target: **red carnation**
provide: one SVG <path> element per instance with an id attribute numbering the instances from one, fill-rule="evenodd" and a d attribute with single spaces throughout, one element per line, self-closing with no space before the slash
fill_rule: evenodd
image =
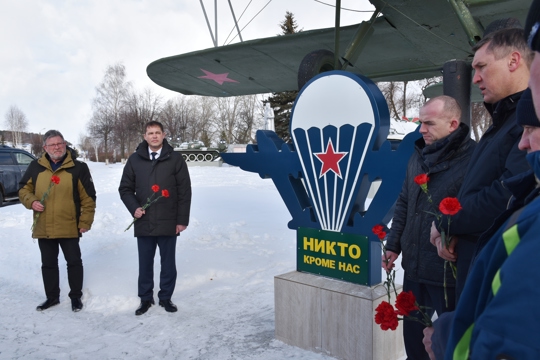
<path id="1" fill-rule="evenodd" d="M 47 189 L 39 202 L 43 205 L 46 199 L 47 199 L 52 188 L 55 184 L 58 185 L 60 181 L 59 177 L 53 174 L 50 180 L 51 180 Z M 31 227 L 32 232 L 33 231 L 36 225 L 37 221 L 41 214 L 41 212 L 36 212 L 34 218 L 33 223 Z"/>
<path id="2" fill-rule="evenodd" d="M 462 208 L 457 198 L 447 197 L 442 200 L 439 205 L 439 209 L 443 215 L 454 215 L 459 212 Z"/>
<path id="3" fill-rule="evenodd" d="M 379 234 L 384 231 L 384 227 L 381 225 L 376 225 L 372 228 L 372 232 L 376 235 L 380 235 Z"/>
<path id="4" fill-rule="evenodd" d="M 387 233 L 384 231 L 382 231 L 377 234 L 378 238 L 382 241 L 386 237 Z"/>
<path id="5" fill-rule="evenodd" d="M 375 322 L 380 325 L 381 329 L 385 331 L 389 329 L 394 330 L 398 327 L 398 318 L 396 312 L 391 304 L 385 301 L 383 301 L 376 309 Z"/>
<path id="6" fill-rule="evenodd" d="M 156 184 L 151 186 L 151 191 L 152 189 L 153 193 L 147 200 L 145 204 L 141 206 L 142 210 L 145 210 L 162 197 L 168 198 L 169 197 L 169 193 L 167 189 L 162 190 L 160 195 L 155 198 L 154 197 L 158 192 L 161 188 Z M 131 223 L 124 231 L 126 231 L 139 219 L 134 217 Z"/>
<path id="7" fill-rule="evenodd" d="M 414 178 L 414 182 L 419 185 L 421 186 L 422 185 L 427 184 L 428 180 L 429 182 L 429 176 L 428 178 L 427 174 L 419 174 Z"/>
<path id="8" fill-rule="evenodd" d="M 412 291 L 407 292 L 403 291 L 397 296 L 395 305 L 399 315 L 408 316 L 412 310 L 413 311 L 418 310 L 418 306 L 417 306 L 415 297 Z"/>

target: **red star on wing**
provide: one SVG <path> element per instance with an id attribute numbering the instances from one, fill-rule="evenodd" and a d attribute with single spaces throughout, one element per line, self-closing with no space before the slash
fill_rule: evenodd
<path id="1" fill-rule="evenodd" d="M 205 73 L 205 75 L 197 77 L 203 79 L 209 79 L 214 81 L 220 85 L 221 85 L 225 82 L 239 83 L 238 82 L 238 81 L 228 78 L 229 73 L 217 74 L 207 71 L 203 69 L 199 69 Z"/>
<path id="2" fill-rule="evenodd" d="M 313 153 L 322 163 L 321 172 L 319 177 L 321 177 L 331 170 L 332 171 L 341 178 L 341 172 L 339 166 L 339 162 L 349 153 L 345 152 L 335 152 L 331 138 L 327 145 L 326 152 L 322 153 Z"/>

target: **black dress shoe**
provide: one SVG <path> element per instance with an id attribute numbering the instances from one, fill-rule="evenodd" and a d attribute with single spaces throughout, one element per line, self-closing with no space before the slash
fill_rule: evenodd
<path id="1" fill-rule="evenodd" d="M 175 312 L 178 310 L 176 305 L 169 299 L 165 300 L 160 300 L 159 303 L 160 306 L 164 307 L 167 312 Z"/>
<path id="2" fill-rule="evenodd" d="M 47 309 L 51 307 L 59 304 L 59 299 L 57 298 L 53 299 L 49 299 L 49 297 L 46 301 L 36 307 L 37 312 L 38 311 L 42 311 Z"/>
<path id="3" fill-rule="evenodd" d="M 141 301 L 139 308 L 136 310 L 135 315 L 141 315 L 147 312 L 150 307 L 155 304 L 154 299 L 146 301 Z"/>
<path id="4" fill-rule="evenodd" d="M 83 307 L 83 306 L 82 302 L 80 298 L 75 298 L 71 299 L 72 306 L 72 310 L 75 312 L 80 312 Z"/>

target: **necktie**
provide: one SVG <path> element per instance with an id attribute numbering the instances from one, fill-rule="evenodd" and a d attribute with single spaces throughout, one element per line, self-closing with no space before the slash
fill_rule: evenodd
<path id="1" fill-rule="evenodd" d="M 156 159 L 157 152 L 156 154 L 156 152 L 152 152 L 151 154 L 152 158 L 152 161 L 155 161 Z"/>

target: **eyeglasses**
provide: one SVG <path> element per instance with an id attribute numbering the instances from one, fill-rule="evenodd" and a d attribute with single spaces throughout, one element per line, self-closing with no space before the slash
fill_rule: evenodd
<path id="1" fill-rule="evenodd" d="M 61 147 L 66 144 L 64 143 L 66 142 L 60 142 L 62 143 L 58 143 L 46 145 L 45 146 L 50 148 Z"/>

